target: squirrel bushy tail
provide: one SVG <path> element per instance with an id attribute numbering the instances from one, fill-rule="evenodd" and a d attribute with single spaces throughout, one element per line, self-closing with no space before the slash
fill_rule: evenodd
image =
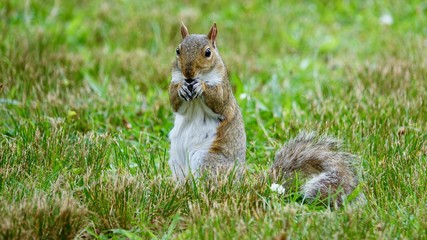
<path id="1" fill-rule="evenodd" d="M 277 181 L 285 181 L 284 185 L 288 185 L 293 182 L 297 174 L 306 181 L 301 187 L 301 191 L 305 199 L 309 200 L 318 199 L 325 201 L 338 206 L 342 204 L 345 197 L 352 193 L 358 184 L 358 180 L 356 174 L 353 164 L 355 156 L 340 150 L 341 145 L 338 140 L 325 136 L 318 137 L 314 132 L 307 133 L 302 131 L 298 136 L 287 143 L 276 153 L 275 160 L 270 170 L 270 175 Z"/>

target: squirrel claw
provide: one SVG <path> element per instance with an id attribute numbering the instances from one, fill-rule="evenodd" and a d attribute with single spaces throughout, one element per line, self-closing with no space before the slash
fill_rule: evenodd
<path id="1" fill-rule="evenodd" d="M 193 99 L 198 98 L 203 92 L 202 82 L 198 81 L 197 82 L 193 84 Z"/>
<path id="2" fill-rule="evenodd" d="M 188 101 L 192 100 L 191 92 L 184 86 L 182 88 L 178 90 L 178 93 L 179 97 L 186 101 Z"/>

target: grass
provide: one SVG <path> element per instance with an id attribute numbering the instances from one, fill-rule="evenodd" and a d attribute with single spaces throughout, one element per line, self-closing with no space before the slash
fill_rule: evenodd
<path id="1" fill-rule="evenodd" d="M 289 1 L 285 3 L 278 1 L 205 1 L 190 4 L 165 1 L 23 1 L 5 0 L 0 5 L 0 215 L 0 239 L 90 238 L 99 239 L 179 238 L 255 239 L 284 238 L 422 239 L 427 237 L 427 60 L 427 5 L 421 1 Z M 202 181 L 177 187 L 171 180 L 168 164 L 168 133 L 172 127 L 172 115 L 167 93 L 174 50 L 180 41 L 179 26 L 183 20 L 192 33 L 206 33 L 214 20 L 219 26 L 218 46 L 229 70 L 236 97 L 242 109 L 248 138 L 248 161 L 251 177 L 268 169 L 275 152 L 283 143 L 303 130 L 314 130 L 344 139 L 345 149 L 360 156 L 361 188 L 369 202 L 358 208 L 347 207 L 334 211 L 299 202 L 295 191 L 288 190 L 284 197 L 271 192 L 269 183 L 253 177 L 238 183 L 224 182 L 213 188 L 211 183 Z M 392 16 L 392 24 L 381 22 L 381 16 Z"/>

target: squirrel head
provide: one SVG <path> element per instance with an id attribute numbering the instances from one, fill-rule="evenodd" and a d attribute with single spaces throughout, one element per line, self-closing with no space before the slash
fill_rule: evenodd
<path id="1" fill-rule="evenodd" d="M 208 72 L 212 70 L 220 60 L 220 57 L 216 45 L 217 28 L 216 23 L 213 24 L 208 34 L 207 35 L 193 34 L 189 34 L 189 33 L 185 25 L 182 22 L 181 29 L 181 33 L 183 40 L 176 49 L 176 66 L 181 72 L 184 76 L 187 82 L 192 82 L 199 74 L 203 74 Z"/>

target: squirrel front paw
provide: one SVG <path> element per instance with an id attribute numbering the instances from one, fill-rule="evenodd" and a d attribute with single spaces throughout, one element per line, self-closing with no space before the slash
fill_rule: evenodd
<path id="1" fill-rule="evenodd" d="M 185 101 L 190 101 L 199 97 L 203 92 L 203 82 L 198 79 L 191 82 L 192 83 L 184 82 L 178 90 L 178 93 L 179 97 Z"/>
<path id="2" fill-rule="evenodd" d="M 181 88 L 178 89 L 178 94 L 180 98 L 186 101 L 191 101 L 193 98 L 193 88 L 192 84 L 190 84 L 186 82 L 184 82 L 181 87 Z"/>
<path id="3" fill-rule="evenodd" d="M 195 99 L 199 97 L 203 92 L 203 85 L 202 81 L 201 81 L 197 79 L 198 80 L 195 80 L 192 84 L 193 91 L 192 92 L 192 98 Z"/>

